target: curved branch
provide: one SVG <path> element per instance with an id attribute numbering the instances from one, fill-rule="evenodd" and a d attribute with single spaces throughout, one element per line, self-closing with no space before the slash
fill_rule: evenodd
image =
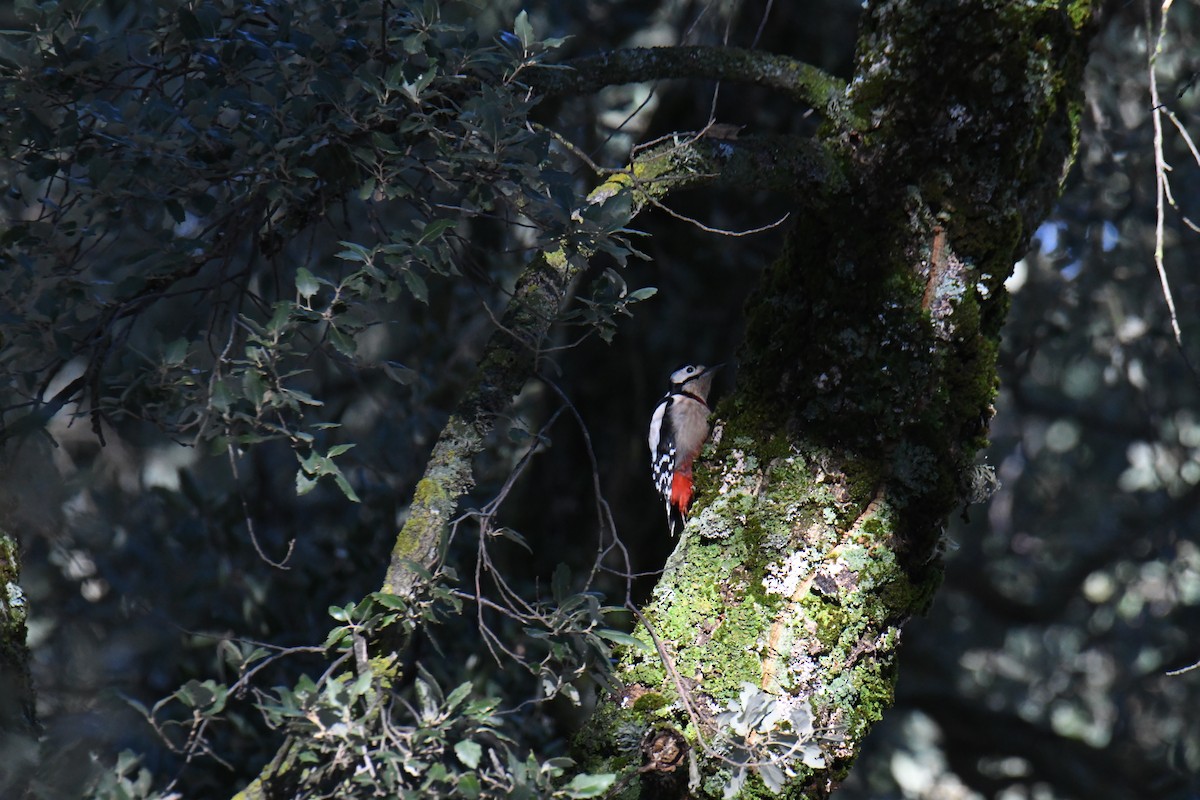
<path id="1" fill-rule="evenodd" d="M 563 249 L 538 255 L 520 276 L 499 327 L 489 339 L 473 383 L 440 434 L 415 491 L 408 518 L 395 541 L 382 590 L 397 595 L 409 595 L 421 579 L 421 570 L 433 567 L 460 498 L 474 487 L 472 468 L 474 457 L 480 453 L 498 415 L 505 411 L 534 370 L 537 351 L 573 281 L 583 267 L 585 258 L 571 257 Z"/>
<path id="2" fill-rule="evenodd" d="M 848 110 L 844 103 L 845 83 L 815 67 L 787 56 L 739 48 L 699 46 L 628 48 L 575 59 L 560 65 L 540 65 L 531 68 L 527 74 L 531 87 L 546 95 L 587 94 L 609 85 L 675 78 L 711 79 L 747 83 L 780 90 L 822 112 L 828 119 L 842 125 L 848 121 Z"/>
<path id="3" fill-rule="evenodd" d="M 845 179 L 839 162 L 824 142 L 792 136 L 751 137 L 742 139 L 727 139 L 704 136 L 661 142 L 635 156 L 631 172 L 633 183 L 657 198 L 674 191 L 702 188 L 742 191 L 770 190 L 785 193 L 798 198 L 812 197 L 821 192 L 845 188 Z"/>

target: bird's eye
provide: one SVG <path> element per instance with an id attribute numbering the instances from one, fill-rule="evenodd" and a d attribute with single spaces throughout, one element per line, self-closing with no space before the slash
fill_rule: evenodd
<path id="1" fill-rule="evenodd" d="M 688 367 L 687 371 L 689 374 L 695 372 L 695 367 Z"/>

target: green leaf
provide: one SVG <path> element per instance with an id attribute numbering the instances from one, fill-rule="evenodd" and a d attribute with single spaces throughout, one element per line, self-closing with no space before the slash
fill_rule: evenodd
<path id="1" fill-rule="evenodd" d="M 130 772 L 141 764 L 142 757 L 129 750 L 123 750 L 118 756 L 117 762 L 115 766 L 115 771 L 119 774 L 124 775 Z"/>
<path id="2" fill-rule="evenodd" d="M 312 678 L 306 674 L 302 674 L 295 684 L 295 693 L 303 698 L 315 694 L 317 689 L 316 685 Z M 355 604 L 350 603 L 345 608 L 352 610 Z"/>
<path id="3" fill-rule="evenodd" d="M 481 784 L 479 779 L 474 773 L 466 773 L 460 777 L 456 788 L 461 795 L 469 800 L 474 800 L 481 796 Z"/>
<path id="4" fill-rule="evenodd" d="M 331 327 L 328 332 L 329 340 L 337 351 L 343 356 L 350 359 L 355 358 L 357 351 L 357 346 L 353 336 L 338 328 Z"/>
<path id="5" fill-rule="evenodd" d="M 394 381 L 402 385 L 409 385 L 417 378 L 418 373 L 414 370 L 394 361 L 386 361 L 383 365 L 384 371 L 387 376 Z"/>
<path id="6" fill-rule="evenodd" d="M 296 492 L 298 496 L 302 496 L 310 492 L 316 487 L 318 480 L 314 478 L 307 477 L 302 470 L 298 470 L 296 476 Z"/>
<path id="7" fill-rule="evenodd" d="M 446 705 L 447 711 L 453 711 L 466 699 L 474 687 L 471 682 L 467 681 L 456 687 L 446 698 Z"/>
<path id="8" fill-rule="evenodd" d="M 784 787 L 786 780 L 786 774 L 781 770 L 779 766 L 768 761 L 764 761 L 758 765 L 757 772 L 764 783 L 771 792 L 778 794 Z"/>
<path id="9" fill-rule="evenodd" d="M 235 400 L 235 396 L 227 383 L 222 380 L 218 380 L 213 383 L 211 402 L 213 408 L 219 413 L 224 413 L 229 410 Z"/>
<path id="10" fill-rule="evenodd" d="M 410 291 L 415 298 L 424 304 L 428 304 L 428 289 L 424 280 L 417 274 L 411 270 L 404 270 L 403 275 L 406 283 Z"/>
<path id="11" fill-rule="evenodd" d="M 287 301 L 277 301 L 274 305 L 272 315 L 266 326 L 267 333 L 274 336 L 280 333 L 284 328 L 290 318 L 294 304 Z"/>
<path id="12" fill-rule="evenodd" d="M 647 643 L 627 633 L 611 629 L 597 629 L 595 632 L 598 636 L 615 644 L 636 648 L 647 651 L 652 651 L 653 647 Z"/>
<path id="13" fill-rule="evenodd" d="M 351 630 L 345 626 L 335 628 L 331 630 L 322 646 L 326 649 L 339 645 L 343 640 L 348 639 L 351 635 Z"/>
<path id="14" fill-rule="evenodd" d="M 355 503 L 360 503 L 361 501 L 353 488 L 349 483 L 340 470 L 335 467 L 335 471 L 332 474 L 335 483 L 347 499 Z"/>
<path id="15" fill-rule="evenodd" d="M 627 298 L 628 302 L 640 302 L 656 295 L 658 291 L 656 287 L 644 287 L 629 293 Z"/>
<path id="16" fill-rule="evenodd" d="M 341 240 L 340 244 L 347 249 L 336 254 L 336 257 L 343 260 L 360 262 L 361 263 L 370 263 L 373 259 L 373 254 L 371 250 L 363 246 L 356 243 Z"/>
<path id="17" fill-rule="evenodd" d="M 297 292 L 306 300 L 314 296 L 319 290 L 319 284 L 315 276 L 306 267 L 298 267 L 295 280 Z"/>
<path id="18" fill-rule="evenodd" d="M 408 608 L 410 604 L 408 600 L 400 596 L 386 592 L 376 592 L 371 595 L 371 598 L 385 608 L 393 610 L 404 610 Z"/>
<path id="19" fill-rule="evenodd" d="M 474 769 L 478 767 L 482 754 L 482 746 L 471 740 L 464 740 L 455 744 L 454 748 L 456 756 L 468 769 Z"/>
<path id="20" fill-rule="evenodd" d="M 313 398 L 309 393 L 297 389 L 287 388 L 282 390 L 286 395 L 305 405 L 316 407 L 320 407 L 324 405 L 324 401 Z"/>
<path id="21" fill-rule="evenodd" d="M 424 49 L 424 44 L 428 37 L 425 33 L 420 31 L 404 38 L 402 45 L 406 53 L 410 55 L 414 55 L 420 52 Z"/>
<path id="22" fill-rule="evenodd" d="M 150 719 L 150 712 L 145 704 L 131 697 L 121 694 L 119 694 L 121 699 L 140 713 L 145 718 Z"/>
<path id="23" fill-rule="evenodd" d="M 210 685 L 215 693 L 215 697 L 211 705 L 206 711 L 207 714 L 215 715 L 223 711 L 228 697 L 228 687 L 210 680 L 205 683 Z"/>
<path id="24" fill-rule="evenodd" d="M 531 44 L 535 41 L 532 27 L 528 19 L 528 13 L 523 9 L 514 20 L 514 31 L 524 50 L 529 50 Z"/>
<path id="25" fill-rule="evenodd" d="M 228 688 L 211 680 L 199 681 L 194 679 L 189 681 L 175 692 L 175 696 L 186 705 L 213 713 L 219 712 L 223 708 Z"/>
<path id="26" fill-rule="evenodd" d="M 240 647 L 228 639 L 221 643 L 227 646 L 225 653 L 226 660 L 231 666 L 241 669 L 270 655 L 268 651 L 261 647 L 246 645 Z"/>
<path id="27" fill-rule="evenodd" d="M 603 773 L 601 774 L 584 774 L 576 775 L 562 790 L 569 798 L 590 798 L 602 795 L 612 786 L 616 779 L 616 775 L 612 773 Z"/>
<path id="28" fill-rule="evenodd" d="M 507 539 L 514 542 L 531 553 L 534 552 L 525 538 L 518 532 L 506 526 L 495 529 L 494 533 Z"/>
<path id="29" fill-rule="evenodd" d="M 430 221 L 424 228 L 422 233 L 417 242 L 417 245 L 422 245 L 437 239 L 447 230 L 454 227 L 456 223 L 454 220 L 444 219 Z"/>
<path id="30" fill-rule="evenodd" d="M 369 670 L 363 672 L 347 687 L 351 698 L 356 698 L 364 696 L 371 689 L 374 676 Z"/>
<path id="31" fill-rule="evenodd" d="M 420 94 L 429 84 L 435 75 L 434 70 L 429 70 L 419 75 L 415 82 L 410 83 L 406 81 L 401 84 L 401 89 L 415 103 L 420 103 Z"/>
<path id="32" fill-rule="evenodd" d="M 183 363 L 187 355 L 189 343 L 187 339 L 179 338 L 166 345 L 163 356 L 164 362 L 167 366 L 178 366 Z"/>
<path id="33" fill-rule="evenodd" d="M 266 392 L 267 388 L 266 384 L 261 375 L 257 372 L 253 370 L 248 370 L 243 373 L 242 386 L 243 396 L 257 407 L 262 405 Z"/>

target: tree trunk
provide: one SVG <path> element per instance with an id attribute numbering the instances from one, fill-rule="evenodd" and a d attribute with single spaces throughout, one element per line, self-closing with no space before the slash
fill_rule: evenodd
<path id="1" fill-rule="evenodd" d="M 843 180 L 829 181 L 797 208 L 789 241 L 750 303 L 736 394 L 719 405 L 712 446 L 697 471 L 698 501 L 637 633 L 647 647 L 626 649 L 618 668 L 624 689 L 606 700 L 576 746 L 591 771 L 642 772 L 642 795 L 714 797 L 743 783 L 810 798 L 825 798 L 848 771 L 864 735 L 891 702 L 901 624 L 928 607 L 941 575 L 939 544 L 947 516 L 977 492 L 976 452 L 987 442 L 999 331 L 1009 302 L 1003 283 L 1056 196 L 1075 146 L 1091 11 L 1089 3 L 891 2 L 874 3 L 865 11 L 855 74 L 845 98 L 854 127 L 827 122 L 821 138 L 840 166 Z"/>
<path id="2" fill-rule="evenodd" d="M 0 772 L 0 795 L 7 797 L 20 797 L 24 795 L 37 760 L 40 730 L 36 715 L 36 698 L 30 671 L 26 621 L 28 610 L 25 598 L 20 586 L 20 560 L 17 540 L 6 531 L 0 528 L 0 763 L 5 767 Z"/>

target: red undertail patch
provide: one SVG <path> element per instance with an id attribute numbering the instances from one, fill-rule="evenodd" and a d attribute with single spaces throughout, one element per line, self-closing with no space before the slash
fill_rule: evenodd
<path id="1" fill-rule="evenodd" d="M 673 475 L 671 487 L 670 503 L 681 511 L 685 515 L 691 503 L 693 493 L 693 481 L 691 475 L 677 472 Z"/>

